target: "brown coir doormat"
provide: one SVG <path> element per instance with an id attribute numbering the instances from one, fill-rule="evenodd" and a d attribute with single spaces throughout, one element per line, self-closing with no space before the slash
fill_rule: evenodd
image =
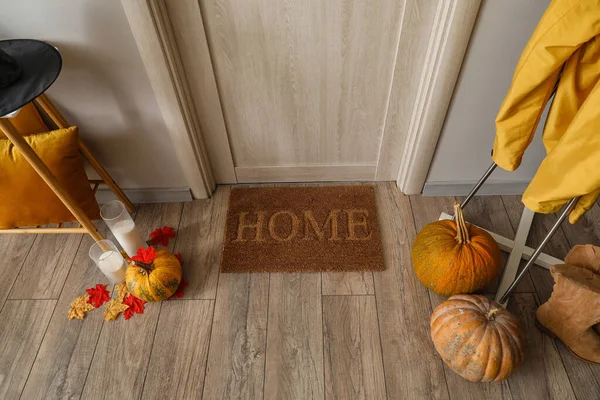
<path id="1" fill-rule="evenodd" d="M 305 272 L 384 270 L 379 228 L 373 186 L 333 186 L 329 187 L 282 187 L 236 188 L 231 191 L 226 223 L 225 241 L 221 265 L 221 272 Z"/>

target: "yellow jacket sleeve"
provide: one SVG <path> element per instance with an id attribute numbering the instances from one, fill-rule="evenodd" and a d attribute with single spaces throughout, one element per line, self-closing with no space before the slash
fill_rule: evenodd
<path id="1" fill-rule="evenodd" d="M 592 206 L 600 188 L 600 81 L 595 86 L 585 100 L 565 132 L 541 164 L 533 179 L 523 195 L 522 201 L 531 210 L 542 213 L 552 213 L 558 211 L 564 203 L 575 197 L 581 197 L 575 209 L 570 216 L 570 221 L 574 222 L 586 211 Z"/>
<path id="2" fill-rule="evenodd" d="M 513 172 L 520 165 L 523 154 L 532 140 L 541 115 L 553 90 L 563 65 L 580 46 L 600 33 L 600 0 L 553 0 L 546 11 L 528 43 L 517 65 L 511 86 L 496 118 L 496 135 L 493 154 L 493 160 L 502 168 Z"/>
<path id="3" fill-rule="evenodd" d="M 597 36 L 580 47 L 569 59 L 565 64 L 546 120 L 542 139 L 547 153 L 553 149 L 567 130 L 597 84 L 600 78 L 600 37 Z"/>

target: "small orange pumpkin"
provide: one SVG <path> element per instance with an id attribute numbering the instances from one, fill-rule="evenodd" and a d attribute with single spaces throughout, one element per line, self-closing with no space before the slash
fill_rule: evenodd
<path id="1" fill-rule="evenodd" d="M 182 277 L 182 273 L 181 264 L 175 256 L 167 251 L 163 250 L 155 250 L 150 246 L 148 256 L 142 260 L 137 257 L 133 257 L 131 263 L 126 272 L 126 282 L 130 293 L 134 296 L 142 300 L 150 302 L 165 300 L 174 294 L 180 285 Z"/>
<path id="2" fill-rule="evenodd" d="M 430 319 L 431 337 L 436 349 L 446 364 L 454 371 L 466 379 L 475 382 L 486 382 L 503 380 L 510 376 L 513 372 L 524 360 L 526 343 L 524 331 L 518 319 L 498 304 L 480 295 L 456 295 L 439 305 L 434 311 Z"/>
<path id="3" fill-rule="evenodd" d="M 485 288 L 491 284 L 499 273 L 501 268 L 501 254 L 498 245 L 488 232 L 471 224 L 466 224 L 459 203 L 454 205 L 455 213 L 455 221 L 449 220 L 436 221 L 427 225 L 419 232 L 413 245 L 412 254 L 412 261 L 414 270 L 419 280 L 428 288 L 436 293 L 447 297 L 455 294 L 466 293 L 471 293 Z"/>

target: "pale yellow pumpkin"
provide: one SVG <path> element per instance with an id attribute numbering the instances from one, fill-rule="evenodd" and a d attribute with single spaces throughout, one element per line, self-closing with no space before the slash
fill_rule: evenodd
<path id="1" fill-rule="evenodd" d="M 480 295 L 456 295 L 441 303 L 434 311 L 430 319 L 431 337 L 436 349 L 446 364 L 453 370 L 464 378 L 476 382 L 500 381 L 509 377 L 525 358 L 525 349 L 526 345 L 525 334 L 520 322 L 517 318 L 498 304 Z"/>
<path id="2" fill-rule="evenodd" d="M 132 261 L 126 272 L 126 282 L 130 293 L 134 296 L 140 299 L 148 302 L 165 300 L 174 294 L 177 290 L 181 282 L 182 276 L 181 264 L 175 256 L 167 251 L 163 250 L 156 250 L 156 257 L 150 263 L 146 263 L 138 261 Z"/>

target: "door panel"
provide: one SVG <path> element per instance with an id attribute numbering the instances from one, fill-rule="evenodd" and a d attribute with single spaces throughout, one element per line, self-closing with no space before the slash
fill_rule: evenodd
<path id="1" fill-rule="evenodd" d="M 181 58 L 181 62 L 186 72 L 186 76 L 201 130 L 203 134 L 215 181 L 221 184 L 237 183 L 234 166 L 218 91 L 199 4 L 197 0 L 168 0 L 164 4 L 168 12 L 170 22 L 173 28 L 173 33 Z"/>
<path id="2" fill-rule="evenodd" d="M 190 186 L 198 189 L 198 196 L 206 196 L 202 189 L 212 187 L 214 174 L 218 183 L 243 182 L 354 180 L 394 180 L 406 194 L 419 193 L 423 186 L 480 4 L 482 0 L 381 0 L 368 7 L 357 0 L 336 0 L 302 3 L 298 0 L 281 0 L 283 4 L 261 0 L 157 0 L 123 1 L 124 7 L 171 137 Z"/>
<path id="3" fill-rule="evenodd" d="M 299 0 L 274 1 L 260 0 L 201 0 L 201 7 L 238 180 L 242 183 L 248 175 L 255 181 L 271 181 L 297 175 L 299 180 L 374 179 L 398 46 L 398 34 L 401 23 L 403 0 L 384 0 L 377 2 L 354 0 L 303 1 Z M 329 166 L 333 166 L 329 174 L 319 174 Z"/>

